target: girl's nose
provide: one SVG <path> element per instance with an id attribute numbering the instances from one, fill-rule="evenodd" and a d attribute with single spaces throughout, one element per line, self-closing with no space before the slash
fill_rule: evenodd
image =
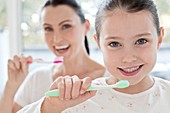
<path id="1" fill-rule="evenodd" d="M 123 59 L 122 57 L 122 62 L 125 63 L 131 63 L 137 60 L 137 58 L 132 52 L 128 52 L 126 55 L 125 53 Z"/>

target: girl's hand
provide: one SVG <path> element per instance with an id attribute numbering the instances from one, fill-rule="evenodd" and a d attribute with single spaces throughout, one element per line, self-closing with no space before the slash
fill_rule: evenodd
<path id="1" fill-rule="evenodd" d="M 88 77 L 87 77 L 83 79 L 79 79 L 78 76 L 74 76 L 70 77 L 71 76 L 67 76 L 63 77 L 59 77 L 55 80 L 51 86 L 51 90 L 55 89 L 59 89 L 59 96 L 57 97 L 46 97 L 43 103 L 42 108 L 43 113 L 48 112 L 55 113 L 60 112 L 70 107 L 72 107 L 85 101 L 95 95 L 96 91 L 90 91 L 86 92 L 87 89 L 90 85 L 92 80 Z"/>
<path id="2" fill-rule="evenodd" d="M 32 61 L 32 57 L 28 56 L 30 57 L 25 57 L 22 55 L 20 56 L 16 55 L 12 58 L 14 59 L 9 59 L 8 62 L 8 79 L 7 83 L 15 89 L 18 89 L 19 87 L 22 83 L 26 77 L 26 76 L 28 73 L 28 67 L 29 65 Z"/>

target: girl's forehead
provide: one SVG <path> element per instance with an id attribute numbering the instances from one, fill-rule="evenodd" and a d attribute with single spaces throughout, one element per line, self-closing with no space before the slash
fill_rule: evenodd
<path id="1" fill-rule="evenodd" d="M 132 13 L 126 12 L 128 11 L 120 10 L 114 10 L 106 13 L 105 16 L 102 17 L 101 29 L 100 34 L 114 34 L 112 33 L 121 34 L 131 34 L 135 32 L 156 32 L 156 27 L 155 27 L 153 19 L 151 13 L 147 11 L 143 11 Z"/>

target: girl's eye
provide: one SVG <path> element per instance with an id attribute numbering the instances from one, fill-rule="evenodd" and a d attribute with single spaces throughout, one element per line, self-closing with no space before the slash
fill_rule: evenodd
<path id="1" fill-rule="evenodd" d="M 67 24 L 66 24 L 62 26 L 62 30 L 65 30 L 71 27 L 71 25 Z"/>
<path id="2" fill-rule="evenodd" d="M 148 42 L 146 39 L 140 39 L 138 40 L 137 40 L 135 44 L 140 45 L 142 45 Z"/>
<path id="3" fill-rule="evenodd" d="M 48 32 L 53 31 L 53 29 L 49 27 L 45 27 L 44 30 L 44 31 Z"/>
<path id="4" fill-rule="evenodd" d="M 108 44 L 110 45 L 108 46 L 113 47 L 118 47 L 122 45 L 118 42 L 112 42 Z"/>

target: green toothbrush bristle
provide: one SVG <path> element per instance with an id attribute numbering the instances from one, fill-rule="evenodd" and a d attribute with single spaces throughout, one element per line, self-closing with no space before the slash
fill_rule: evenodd
<path id="1" fill-rule="evenodd" d="M 130 85 L 128 81 L 129 80 L 120 80 L 120 81 L 116 83 L 117 88 L 125 88 L 129 86 Z"/>

